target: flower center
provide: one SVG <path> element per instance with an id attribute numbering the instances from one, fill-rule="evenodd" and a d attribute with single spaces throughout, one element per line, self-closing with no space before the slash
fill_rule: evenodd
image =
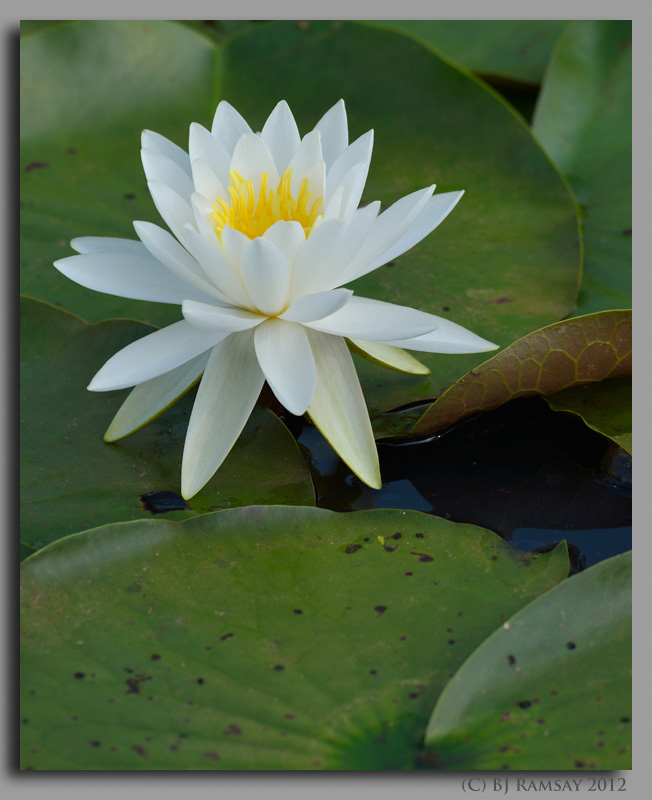
<path id="1" fill-rule="evenodd" d="M 280 179 L 276 190 L 268 188 L 268 173 L 261 174 L 260 185 L 257 195 L 253 183 L 234 170 L 228 172 L 232 183 L 228 188 L 229 202 L 218 198 L 212 205 L 214 210 L 210 215 L 214 222 L 216 233 L 221 242 L 223 228 L 227 225 L 252 239 L 261 235 L 278 220 L 297 221 L 302 225 L 307 238 L 314 224 L 318 221 L 322 208 L 322 198 L 318 197 L 310 202 L 313 194 L 308 189 L 308 178 L 303 179 L 299 188 L 298 196 L 294 198 L 291 193 L 291 184 L 292 170 L 287 168 Z"/>

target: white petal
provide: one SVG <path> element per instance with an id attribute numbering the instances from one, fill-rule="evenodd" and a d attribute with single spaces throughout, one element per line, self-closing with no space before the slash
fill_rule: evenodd
<path id="1" fill-rule="evenodd" d="M 274 160 L 279 174 L 283 173 L 290 163 L 300 143 L 300 135 L 294 118 L 286 101 L 282 100 L 276 106 L 266 121 L 260 136 L 268 147 Z"/>
<path id="2" fill-rule="evenodd" d="M 246 308 L 253 308 L 253 303 L 246 290 L 239 274 L 227 259 L 220 248 L 214 246 L 199 234 L 191 229 L 187 229 L 189 247 L 201 266 L 209 280 L 232 304 Z"/>
<path id="3" fill-rule="evenodd" d="M 275 189 L 280 177 L 275 165 L 274 160 L 267 146 L 258 135 L 251 133 L 242 135 L 235 148 L 231 162 L 231 169 L 239 173 L 244 178 L 251 181 L 257 196 L 262 173 L 268 173 L 268 186 Z"/>
<path id="4" fill-rule="evenodd" d="M 344 306 L 353 295 L 353 291 L 346 289 L 334 289 L 303 296 L 289 307 L 279 318 L 293 322 L 302 323 L 321 319 L 332 314 Z"/>
<path id="5" fill-rule="evenodd" d="M 172 272 L 185 281 L 208 294 L 224 301 L 229 301 L 206 278 L 206 276 L 198 262 L 179 243 L 170 233 L 152 223 L 136 220 L 133 224 L 137 234 L 151 255 L 162 263 Z"/>
<path id="6" fill-rule="evenodd" d="M 280 403 L 292 413 L 298 416 L 304 414 L 312 400 L 316 385 L 316 368 L 306 331 L 301 325 L 276 319 L 269 319 L 255 330 L 254 338 L 256 354 L 261 368 L 270 387 Z"/>
<path id="7" fill-rule="evenodd" d="M 302 181 L 306 176 L 311 167 L 314 165 L 323 163 L 320 139 L 320 135 L 318 131 L 313 131 L 305 136 L 298 146 L 288 166 L 292 171 L 291 189 L 293 196 L 297 196 Z M 323 196 L 324 190 L 324 185 L 322 182 L 316 192 L 318 196 Z M 325 176 L 325 167 L 323 173 Z"/>
<path id="8" fill-rule="evenodd" d="M 263 235 L 263 238 L 271 242 L 279 248 L 284 254 L 290 265 L 293 265 L 301 247 L 305 245 L 306 239 L 305 233 L 303 227 L 299 222 L 281 220 L 271 225 Z"/>
<path id="9" fill-rule="evenodd" d="M 243 253 L 251 240 L 245 235 L 239 231 L 234 229 L 227 225 L 223 230 L 222 235 L 222 249 L 228 262 L 237 273 L 241 275 L 241 269 Z"/>
<path id="10" fill-rule="evenodd" d="M 358 163 L 347 172 L 343 178 L 340 185 L 343 187 L 343 192 L 342 203 L 339 215 L 341 219 L 350 220 L 358 207 L 366 181 L 368 173 L 368 164 L 362 163 Z"/>
<path id="11" fill-rule="evenodd" d="M 356 339 L 349 339 L 349 345 L 352 351 L 372 362 L 399 372 L 416 375 L 425 375 L 430 374 L 430 370 L 415 358 L 400 348 L 378 343 Z"/>
<path id="12" fill-rule="evenodd" d="M 310 327 L 325 333 L 360 339 L 385 342 L 390 339 L 409 338 L 419 336 L 432 331 L 437 325 L 438 318 L 433 315 L 411 308 L 361 297 L 352 297 L 344 307 L 328 317 L 320 320 L 304 323 Z"/>
<path id="13" fill-rule="evenodd" d="M 348 129 L 346 111 L 344 101 L 340 100 L 322 117 L 315 127 L 321 134 L 321 141 L 324 160 L 328 169 L 348 146 Z"/>
<path id="14" fill-rule="evenodd" d="M 366 405 L 352 359 L 344 340 L 338 337 L 321 334 L 308 330 L 308 335 L 317 369 L 317 384 L 312 402 L 308 409 L 308 414 L 317 427 L 342 459 L 363 482 L 375 489 L 381 488 L 381 482 L 377 451 Z"/>
<path id="15" fill-rule="evenodd" d="M 339 156 L 327 173 L 326 182 L 326 201 L 337 188 L 348 171 L 354 166 L 359 163 L 363 164 L 367 171 L 369 167 L 373 146 L 373 130 L 370 130 L 355 141 Z"/>
<path id="16" fill-rule="evenodd" d="M 194 224 L 188 223 L 184 226 L 186 238 L 188 243 L 188 229 L 195 229 L 206 241 L 211 243 L 213 247 L 219 248 L 219 240 L 215 231 L 213 222 L 211 215 L 214 211 L 212 203 L 202 194 L 198 192 L 194 192 L 191 197 L 191 203 L 194 220 Z"/>
<path id="17" fill-rule="evenodd" d="M 243 429 L 265 382 L 254 351 L 252 332 L 244 332 L 230 336 L 213 348 L 193 406 L 183 453 L 181 492 L 184 498 L 188 499 L 198 492 L 210 479 L 223 462 Z"/>
<path id="18" fill-rule="evenodd" d="M 484 352 L 497 349 L 498 346 L 480 337 L 463 327 L 446 319 L 436 317 L 438 325 L 436 329 L 428 334 L 413 338 L 397 339 L 386 339 L 381 341 L 387 344 L 413 350 L 437 353 L 458 354 Z"/>
<path id="19" fill-rule="evenodd" d="M 180 147 L 161 135 L 152 131 L 144 130 L 141 136 L 141 148 L 160 153 L 176 163 L 190 176 L 191 172 L 190 167 L 190 162 L 188 154 Z"/>
<path id="20" fill-rule="evenodd" d="M 273 315 L 282 313 L 288 303 L 289 286 L 291 274 L 291 268 L 284 254 L 271 242 L 258 236 L 249 242 L 243 250 L 241 270 L 244 285 L 256 308 L 264 314 Z"/>
<path id="21" fill-rule="evenodd" d="M 200 158 L 192 160 L 192 166 L 194 185 L 197 192 L 212 203 L 217 199 L 226 199 L 228 196 L 223 184 L 206 161 Z"/>
<path id="22" fill-rule="evenodd" d="M 290 300 L 294 302 L 306 294 L 312 294 L 330 286 L 328 269 L 331 259 L 334 243 L 338 241 L 346 227 L 346 223 L 340 220 L 328 220 L 312 230 L 307 240 L 299 252 L 295 261 Z"/>
<path id="23" fill-rule="evenodd" d="M 353 280 L 374 270 L 399 256 L 414 246 L 429 234 L 444 220 L 457 204 L 464 193 L 463 191 L 437 194 L 430 198 L 422 211 L 395 243 L 380 256 L 348 278 L 348 280 Z"/>
<path id="24" fill-rule="evenodd" d="M 112 253 L 139 256 L 147 257 L 148 254 L 141 242 L 135 240 L 109 237 L 80 237 L 73 239 L 70 243 L 71 247 L 80 254 L 95 253 Z"/>
<path id="25" fill-rule="evenodd" d="M 342 277 L 345 273 L 348 265 L 355 256 L 368 236 L 380 209 L 380 201 L 375 201 L 356 211 L 341 236 L 333 240 L 330 249 L 331 256 L 327 268 L 327 288 L 335 287 L 343 283 Z"/>
<path id="26" fill-rule="evenodd" d="M 238 111 L 225 101 L 221 101 L 218 105 L 213 119 L 211 131 L 218 141 L 226 150 L 230 154 L 232 154 L 238 141 L 243 134 L 247 133 L 251 133 L 251 128 Z"/>
<path id="27" fill-rule="evenodd" d="M 205 303 L 201 303 L 194 301 L 185 301 L 182 305 L 182 312 L 185 319 L 193 326 L 201 329 L 218 331 L 229 333 L 243 331 L 261 324 L 266 318 L 239 308 L 221 307 Z"/>
<path id="28" fill-rule="evenodd" d="M 189 142 L 189 155 L 191 163 L 196 160 L 201 160 L 207 163 L 210 168 L 224 186 L 228 186 L 230 182 L 229 173 L 231 157 L 233 148 L 228 149 L 211 133 L 198 123 L 192 123 L 190 127 Z M 237 138 L 233 145 L 237 142 Z"/>
<path id="29" fill-rule="evenodd" d="M 116 414 L 104 436 L 104 441 L 113 442 L 123 438 L 138 430 L 169 408 L 192 386 L 202 373 L 208 360 L 208 353 L 205 353 L 158 377 L 137 385 L 130 393 Z"/>
<path id="30" fill-rule="evenodd" d="M 159 181 L 166 184 L 188 202 L 194 188 L 192 177 L 174 161 L 162 154 L 151 150 L 141 149 L 141 156 L 143 167 L 148 181 Z"/>
<path id="31" fill-rule="evenodd" d="M 329 198 L 326 204 L 323 216 L 325 221 L 332 219 L 340 219 L 342 215 L 341 213 L 344 194 L 344 186 L 340 185 L 332 194 Z"/>
<path id="32" fill-rule="evenodd" d="M 146 336 L 128 345 L 110 358 L 94 377 L 88 387 L 89 391 L 106 391 L 130 387 L 152 379 L 172 370 L 206 351 L 228 334 L 200 330 L 182 320 Z"/>
<path id="33" fill-rule="evenodd" d="M 341 275 L 341 282 L 345 283 L 351 281 L 354 276 L 361 275 L 376 259 L 380 258 L 396 243 L 423 211 L 432 195 L 434 189 L 434 185 L 401 198 L 385 211 L 377 217 L 366 239 L 354 257 L 350 259 L 346 268 Z"/>
<path id="34" fill-rule="evenodd" d="M 126 298 L 156 302 L 179 304 L 186 298 L 208 301 L 209 296 L 172 273 L 158 261 L 151 257 L 143 246 L 146 256 L 139 256 L 110 253 L 87 253 L 60 259 L 53 265 L 68 278 L 89 289 Z"/>
<path id="35" fill-rule="evenodd" d="M 169 228 L 182 244 L 186 244 L 184 225 L 194 223 L 194 217 L 192 209 L 188 202 L 166 184 L 159 181 L 149 181 L 148 185 L 153 200 L 157 209 Z"/>

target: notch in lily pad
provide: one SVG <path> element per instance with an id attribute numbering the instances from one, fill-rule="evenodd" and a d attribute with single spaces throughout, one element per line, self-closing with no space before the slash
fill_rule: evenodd
<path id="1" fill-rule="evenodd" d="M 172 511 L 187 510 L 192 510 L 188 504 L 180 495 L 168 490 L 156 490 L 141 495 L 140 499 L 143 503 L 144 508 L 154 514 L 168 513 Z"/>

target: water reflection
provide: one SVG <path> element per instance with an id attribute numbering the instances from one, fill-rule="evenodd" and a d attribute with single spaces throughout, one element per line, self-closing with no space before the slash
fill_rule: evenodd
<path id="1" fill-rule="evenodd" d="M 566 537 L 575 553 L 576 570 L 631 548 L 631 458 L 573 416 L 553 412 L 541 398 L 524 398 L 462 423 L 444 434 L 422 442 L 378 442 L 383 488 L 375 491 L 361 483 L 336 455 L 313 426 L 303 426 L 297 439 L 304 448 L 315 480 L 319 506 L 338 511 L 384 508 L 415 509 L 457 521 L 471 523 L 493 530 L 523 549 L 528 541 L 533 551 Z"/>

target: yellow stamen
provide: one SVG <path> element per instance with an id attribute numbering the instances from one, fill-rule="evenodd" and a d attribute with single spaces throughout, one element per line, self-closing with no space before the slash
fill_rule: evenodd
<path id="1" fill-rule="evenodd" d="M 308 189 L 309 182 L 306 177 L 301 182 L 297 198 L 293 197 L 291 191 L 292 170 L 288 168 L 284 172 L 279 181 L 276 191 L 268 188 L 268 173 L 262 173 L 257 196 L 252 182 L 233 169 L 228 173 L 232 183 L 227 190 L 229 202 L 217 198 L 212 205 L 214 210 L 210 215 L 213 221 L 216 234 L 221 241 L 224 227 L 228 226 L 243 233 L 251 239 L 263 235 L 268 228 L 279 220 L 297 221 L 302 225 L 307 239 L 312 228 L 321 216 L 323 201 L 320 196 L 310 202 L 313 195 Z"/>

